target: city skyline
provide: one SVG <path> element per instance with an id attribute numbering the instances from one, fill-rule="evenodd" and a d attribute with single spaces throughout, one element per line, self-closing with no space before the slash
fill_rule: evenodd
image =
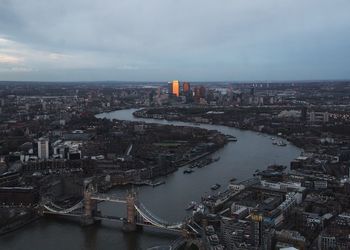
<path id="1" fill-rule="evenodd" d="M 348 45 L 350 38 L 348 32 L 350 20 L 348 13 L 350 3 L 344 0 L 332 1 L 285 1 L 281 3 L 275 0 L 253 3 L 245 1 L 224 1 L 219 4 L 208 1 L 195 2 L 177 1 L 120 2 L 108 1 L 98 3 L 77 0 L 68 2 L 60 1 L 60 3 L 7 1 L 0 3 L 0 80 L 59 81 L 89 81 L 108 80 L 131 81 L 165 81 L 169 79 L 185 79 L 189 81 L 254 81 L 350 79 L 350 73 L 348 69 L 350 63 Z"/>

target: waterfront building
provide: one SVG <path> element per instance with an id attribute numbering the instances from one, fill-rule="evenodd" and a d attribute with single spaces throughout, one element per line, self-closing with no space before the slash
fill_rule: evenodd
<path id="1" fill-rule="evenodd" d="M 38 189 L 31 186 L 27 186 L 29 187 L 0 187 L 0 204 L 12 206 L 16 205 L 29 206 L 37 203 L 40 199 Z"/>

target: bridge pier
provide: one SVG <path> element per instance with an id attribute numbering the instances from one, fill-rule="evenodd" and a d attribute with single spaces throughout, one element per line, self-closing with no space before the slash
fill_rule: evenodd
<path id="1" fill-rule="evenodd" d="M 87 226 L 94 225 L 95 223 L 95 221 L 93 217 L 82 216 L 80 219 L 80 222 L 82 226 Z"/>
<path id="2" fill-rule="evenodd" d="M 94 191 L 93 186 L 90 181 L 86 181 L 85 183 L 84 181 L 84 212 L 80 220 L 80 221 L 83 226 L 87 226 L 92 225 L 96 222 L 93 216 L 96 213 L 97 209 L 97 205 L 96 201 L 91 198 Z"/>
<path id="3" fill-rule="evenodd" d="M 126 200 L 127 216 L 126 220 L 127 219 L 124 223 L 122 228 L 124 232 L 131 232 L 139 230 L 141 226 L 138 226 L 136 223 L 136 208 L 135 210 L 136 195 L 134 191 L 132 189 L 127 195 Z"/>

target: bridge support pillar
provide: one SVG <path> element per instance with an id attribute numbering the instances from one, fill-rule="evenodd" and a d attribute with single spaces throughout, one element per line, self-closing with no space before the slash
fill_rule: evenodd
<path id="1" fill-rule="evenodd" d="M 123 227 L 123 231 L 128 232 L 137 231 L 139 228 L 136 223 L 136 211 L 135 207 L 136 195 L 134 191 L 132 189 L 127 195 L 126 200 L 127 216 L 126 220 L 127 219 L 124 223 Z"/>
<path id="2" fill-rule="evenodd" d="M 89 226 L 95 224 L 95 221 L 93 217 L 82 216 L 80 220 L 81 225 L 84 226 Z"/>
<path id="3" fill-rule="evenodd" d="M 138 228 L 136 224 L 132 224 L 127 222 L 124 222 L 122 229 L 124 232 L 134 232 L 138 230 Z"/>

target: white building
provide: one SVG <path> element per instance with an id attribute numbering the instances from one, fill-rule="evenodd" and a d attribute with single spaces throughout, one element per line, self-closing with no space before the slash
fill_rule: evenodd
<path id="1" fill-rule="evenodd" d="M 49 140 L 47 138 L 41 137 L 43 138 L 39 138 L 38 143 L 38 158 L 41 159 L 49 159 Z"/>
<path id="2" fill-rule="evenodd" d="M 309 113 L 309 121 L 312 123 L 325 123 L 329 122 L 329 113 L 327 112 L 315 112 L 313 111 Z"/>

